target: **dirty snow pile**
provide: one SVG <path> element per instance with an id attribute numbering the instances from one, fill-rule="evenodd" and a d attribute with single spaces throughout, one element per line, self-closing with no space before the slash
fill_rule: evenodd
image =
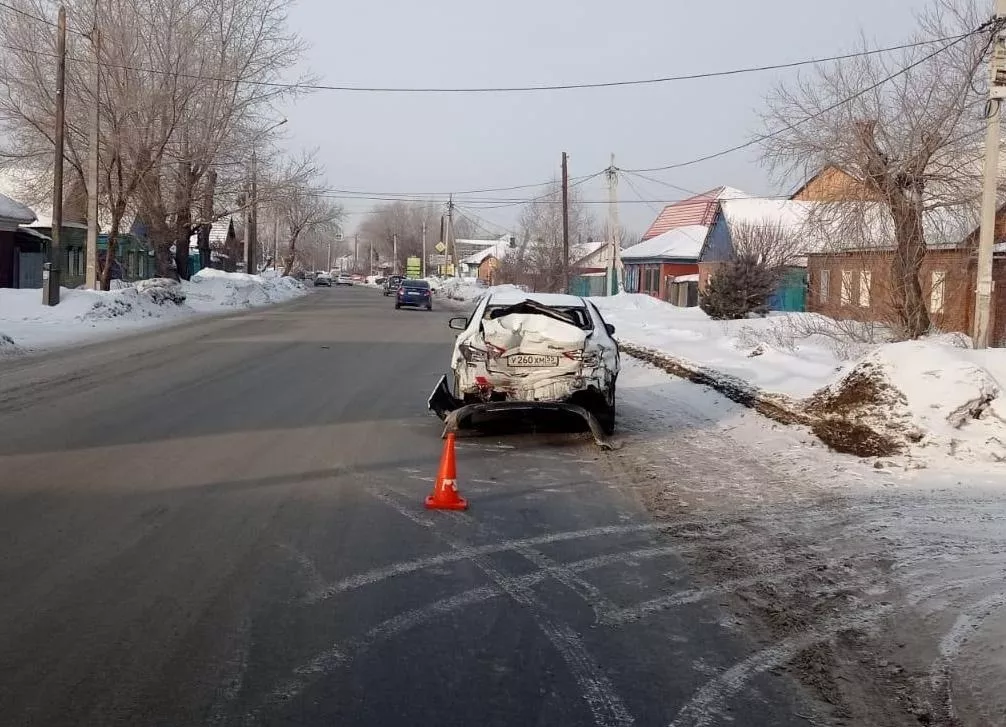
<path id="1" fill-rule="evenodd" d="M 41 289 L 0 289 L 0 357 L 9 357 L 164 324 L 203 314 L 273 304 L 306 294 L 306 288 L 298 281 L 273 275 L 256 276 L 205 269 L 186 282 L 163 279 L 146 280 L 106 292 L 77 289 L 61 289 L 61 303 L 53 307 L 43 306 Z"/>
<path id="2" fill-rule="evenodd" d="M 277 273 L 269 271 L 261 275 L 253 275 L 242 273 L 228 273 L 213 269 L 204 269 L 192 277 L 190 281 L 182 283 L 182 289 L 188 306 L 198 311 L 212 311 L 224 308 L 249 308 L 279 303 L 304 295 L 307 291 L 306 287 L 300 282 L 291 277 L 284 277 Z"/>
<path id="3" fill-rule="evenodd" d="M 824 418 L 837 417 L 865 425 L 890 442 L 898 453 L 911 453 L 918 457 L 953 457 L 975 462 L 1006 462 L 1006 401 L 1003 397 L 1003 385 L 1006 381 L 1006 351 L 973 351 L 945 338 L 882 345 L 865 356 L 836 381 L 806 401 L 807 410 Z"/>

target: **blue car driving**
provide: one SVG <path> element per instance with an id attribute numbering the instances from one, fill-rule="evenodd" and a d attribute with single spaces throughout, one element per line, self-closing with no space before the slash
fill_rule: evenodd
<path id="1" fill-rule="evenodd" d="M 404 306 L 421 307 L 429 311 L 432 310 L 432 292 L 429 284 L 426 280 L 404 279 L 399 285 L 396 296 L 395 308 L 399 309 Z"/>

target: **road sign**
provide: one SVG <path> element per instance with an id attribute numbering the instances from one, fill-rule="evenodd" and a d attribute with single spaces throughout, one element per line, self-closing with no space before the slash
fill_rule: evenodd
<path id="1" fill-rule="evenodd" d="M 438 242 L 435 247 L 435 249 L 438 253 L 442 254 L 446 252 L 447 246 L 442 242 Z"/>
<path id="2" fill-rule="evenodd" d="M 432 266 L 436 266 L 445 265 L 447 261 L 447 256 L 442 254 L 432 254 L 428 256 L 428 265 Z"/>
<path id="3" fill-rule="evenodd" d="M 421 259 L 418 257 L 408 257 L 406 263 L 406 273 L 409 278 L 418 278 L 421 274 Z"/>

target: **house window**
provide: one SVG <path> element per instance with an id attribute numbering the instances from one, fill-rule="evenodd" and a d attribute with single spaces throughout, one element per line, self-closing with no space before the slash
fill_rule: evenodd
<path id="1" fill-rule="evenodd" d="M 866 308 L 870 306 L 872 274 L 870 271 L 860 271 L 859 290 L 859 306 Z"/>
<path id="2" fill-rule="evenodd" d="M 931 276 L 930 313 L 943 313 L 944 309 L 946 278 L 946 272 L 941 270 L 932 272 Z"/>
<path id="3" fill-rule="evenodd" d="M 827 303 L 830 296 L 830 270 L 825 269 L 820 271 L 819 293 L 819 303 Z"/>
<path id="4" fill-rule="evenodd" d="M 853 296 L 852 292 L 853 284 L 853 271 L 843 270 L 842 273 L 841 296 L 841 305 L 846 306 L 851 305 Z"/>

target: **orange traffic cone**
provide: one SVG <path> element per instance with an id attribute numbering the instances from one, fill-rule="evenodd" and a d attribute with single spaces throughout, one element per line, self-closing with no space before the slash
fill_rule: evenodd
<path id="1" fill-rule="evenodd" d="M 468 509 L 468 502 L 459 495 L 456 482 L 455 447 L 455 437 L 454 433 L 448 433 L 441 459 L 433 492 L 426 498 L 425 503 L 426 509 L 464 510 Z"/>

